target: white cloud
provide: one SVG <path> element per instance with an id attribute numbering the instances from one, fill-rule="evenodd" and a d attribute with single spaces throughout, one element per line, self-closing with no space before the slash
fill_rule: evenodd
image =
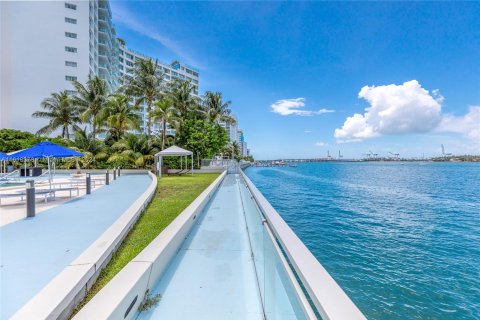
<path id="1" fill-rule="evenodd" d="M 342 127 L 335 130 L 334 136 L 341 142 L 345 142 L 358 141 L 383 135 L 395 134 L 418 133 L 428 132 L 435 128 L 441 121 L 441 105 L 443 99 L 438 90 L 433 90 L 431 94 L 426 90 L 415 80 L 411 80 L 400 85 L 368 86 L 363 87 L 359 92 L 358 97 L 367 100 L 370 106 L 365 109 L 365 114 L 356 114 L 346 119 Z"/>
<path id="2" fill-rule="evenodd" d="M 311 133 L 313 131 L 309 130 L 305 130 L 304 132 L 307 133 Z"/>
<path id="3" fill-rule="evenodd" d="M 112 11 L 113 15 L 114 23 L 121 24 L 130 29 L 159 43 L 177 55 L 184 60 L 196 66 L 202 68 L 197 61 L 195 61 L 180 44 L 161 34 L 155 30 L 149 27 L 149 23 L 146 22 L 133 16 L 132 12 L 125 10 L 122 6 L 115 5 Z"/>
<path id="4" fill-rule="evenodd" d="M 304 107 L 305 107 L 305 103 L 306 99 L 302 97 L 298 98 L 290 99 L 283 99 L 277 101 L 271 105 L 271 111 L 280 115 L 285 116 L 291 115 L 306 116 L 318 115 L 326 113 L 334 112 L 334 110 L 326 109 L 321 109 L 317 111 L 303 110 L 299 110 Z"/>
<path id="5" fill-rule="evenodd" d="M 320 147 L 328 146 L 328 143 L 322 142 L 317 142 L 316 141 L 315 146 Z"/>
<path id="6" fill-rule="evenodd" d="M 469 106 L 469 112 L 463 116 L 459 117 L 449 114 L 444 115 L 437 129 L 438 131 L 445 132 L 449 132 L 462 133 L 467 137 L 477 142 L 480 142 L 480 106 Z"/>

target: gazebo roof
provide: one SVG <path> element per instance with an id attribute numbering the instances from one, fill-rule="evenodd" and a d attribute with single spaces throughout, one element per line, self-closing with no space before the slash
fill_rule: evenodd
<path id="1" fill-rule="evenodd" d="M 186 150 L 177 146 L 174 145 L 157 153 L 156 156 L 183 156 L 192 155 L 193 153 L 192 151 Z"/>

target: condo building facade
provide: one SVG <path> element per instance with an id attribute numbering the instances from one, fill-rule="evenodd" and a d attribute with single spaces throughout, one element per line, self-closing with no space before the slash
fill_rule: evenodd
<path id="1" fill-rule="evenodd" d="M 112 19 L 112 13 L 109 1 L 99 0 L 81 1 L 0 1 L 0 129 L 13 129 L 34 132 L 47 124 L 48 120 L 31 118 L 33 113 L 41 109 L 40 103 L 52 93 L 66 90 L 71 96 L 76 94 L 71 81 L 87 82 L 88 75 L 97 75 L 105 81 L 110 92 L 118 88 L 125 76 L 133 76 L 133 67 L 139 59 L 152 59 L 158 62 L 158 71 L 166 82 L 177 79 L 190 81 L 194 87 L 194 94 L 199 98 L 199 87 L 200 77 L 199 70 L 177 61 L 168 64 L 133 50 L 119 42 Z M 226 129 L 231 142 L 237 141 L 242 155 L 248 154 L 242 131 L 235 125 L 219 123 Z M 141 105 L 139 112 L 141 119 L 140 132 L 146 132 L 148 118 L 146 105 Z M 162 130 L 161 123 L 153 123 L 152 134 L 159 134 Z M 175 135 L 175 129 L 167 125 L 166 135 Z"/>
<path id="2" fill-rule="evenodd" d="M 156 60 L 158 64 L 158 72 L 167 83 L 176 79 L 191 81 L 194 88 L 194 95 L 199 97 L 199 70 L 193 67 L 183 64 L 178 61 L 173 61 L 170 65 Z M 120 46 L 119 51 L 119 67 L 121 79 L 127 76 L 133 76 L 133 67 L 136 61 L 143 59 L 154 59 L 136 51 L 125 46 Z M 141 104 L 139 114 L 141 117 L 141 130 L 146 132 L 148 117 L 146 104 Z M 153 124 L 152 131 L 153 134 L 157 134 L 161 132 L 161 124 L 157 122 Z M 166 135 L 175 135 L 175 129 L 167 125 Z"/>
<path id="3" fill-rule="evenodd" d="M 40 109 L 40 103 L 52 93 L 65 90 L 72 95 L 76 94 L 72 85 L 72 81 L 86 82 L 89 74 L 97 75 L 105 81 L 110 92 L 114 91 L 121 83 L 121 79 L 126 75 L 132 75 L 132 69 L 136 60 L 151 58 L 119 44 L 112 20 L 112 13 L 108 1 L 91 0 L 87 1 L 15 1 L 0 2 L 0 27 L 1 32 L 0 61 L 1 76 L 0 81 L 0 128 L 8 128 L 34 132 L 48 123 L 46 119 L 32 119 L 31 114 Z M 194 86 L 194 95 L 199 95 L 199 70 L 175 61 L 169 64 L 159 62 L 159 71 L 167 82 L 175 79 L 190 80 Z M 141 106 L 140 115 L 142 119 L 141 127 L 142 131 L 146 128 L 147 115 L 145 106 Z M 160 130 L 160 123 L 155 123 L 153 129 L 155 134 Z M 167 133 L 173 135 L 175 130 L 168 128 Z"/>

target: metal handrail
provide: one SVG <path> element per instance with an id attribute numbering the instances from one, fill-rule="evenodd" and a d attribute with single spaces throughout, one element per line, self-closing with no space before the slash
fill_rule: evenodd
<path id="1" fill-rule="evenodd" d="M 247 186 L 265 217 L 267 223 L 284 251 L 317 310 L 323 319 L 343 320 L 366 319 L 366 318 L 354 303 L 303 243 L 245 174 L 241 169 L 240 172 Z"/>
<path id="2" fill-rule="evenodd" d="M 9 176 L 13 175 L 15 173 L 19 173 L 19 169 L 15 170 L 11 172 L 4 176 L 0 177 L 0 181 L 7 181 Z"/>

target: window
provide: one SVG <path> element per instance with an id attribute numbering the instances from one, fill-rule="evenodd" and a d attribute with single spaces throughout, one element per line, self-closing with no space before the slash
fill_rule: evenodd
<path id="1" fill-rule="evenodd" d="M 119 59 L 121 63 L 122 62 L 123 64 L 124 59 L 120 57 Z"/>
<path id="2" fill-rule="evenodd" d="M 76 81 L 77 79 L 77 77 L 75 76 L 70 76 L 66 75 L 65 78 L 65 80 L 70 81 Z"/>
<path id="3" fill-rule="evenodd" d="M 72 18 L 65 17 L 65 21 L 66 23 L 77 24 L 77 20 Z"/>
<path id="4" fill-rule="evenodd" d="M 126 57 L 132 60 L 134 59 L 133 55 L 126 53 Z"/>
<path id="5" fill-rule="evenodd" d="M 66 2 L 65 4 L 65 8 L 72 9 L 72 10 L 76 10 L 77 6 L 77 5 L 69 3 Z"/>
<path id="6" fill-rule="evenodd" d="M 132 62 L 127 60 L 126 62 L 127 66 L 129 66 L 133 67 L 133 63 Z"/>
<path id="7" fill-rule="evenodd" d="M 77 52 L 77 48 L 73 47 L 70 47 L 66 46 L 65 49 L 66 52 L 70 52 L 75 53 Z"/>
<path id="8" fill-rule="evenodd" d="M 75 38 L 75 39 L 77 38 L 77 34 L 76 33 L 66 32 L 65 31 L 65 36 L 71 38 Z"/>
<path id="9" fill-rule="evenodd" d="M 69 61 L 65 61 L 65 65 L 71 67 L 77 67 L 77 62 Z"/>

